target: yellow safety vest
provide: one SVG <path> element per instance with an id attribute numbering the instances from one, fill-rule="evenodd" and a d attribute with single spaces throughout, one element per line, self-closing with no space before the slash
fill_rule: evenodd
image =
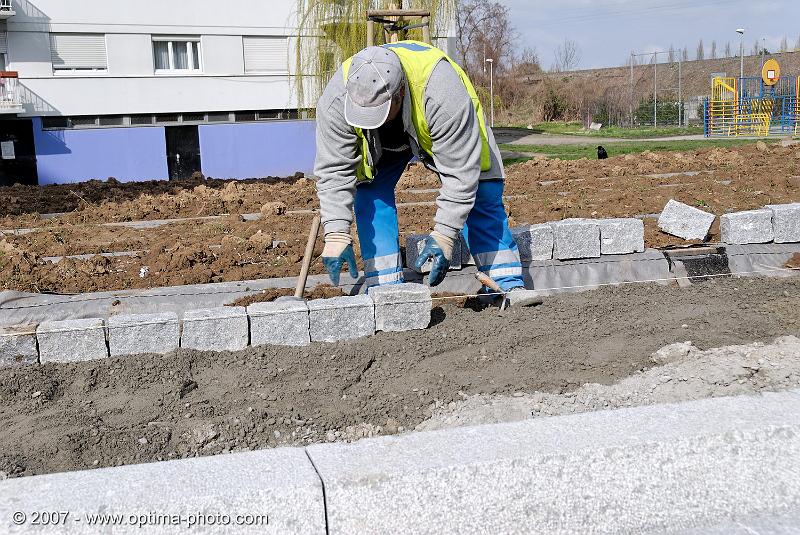
<path id="1" fill-rule="evenodd" d="M 482 147 L 481 154 L 481 172 L 491 169 L 491 158 L 486 125 L 482 106 L 473 85 L 464 71 L 440 49 L 421 42 L 408 40 L 383 45 L 383 47 L 390 49 L 399 57 L 408 85 L 412 107 L 411 116 L 420 148 L 432 157 L 433 142 L 425 113 L 424 100 L 425 88 L 436 65 L 443 59 L 449 62 L 461 79 L 472 101 L 479 123 Z M 371 181 L 375 176 L 369 160 L 369 145 L 362 129 L 355 128 L 361 148 L 362 159 L 357 168 L 358 182 Z M 346 85 L 349 69 L 352 63 L 352 57 L 343 63 L 343 72 Z"/>

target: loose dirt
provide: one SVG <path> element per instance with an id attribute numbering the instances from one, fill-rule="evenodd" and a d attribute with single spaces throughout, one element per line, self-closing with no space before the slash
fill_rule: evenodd
<path id="1" fill-rule="evenodd" d="M 0 289 L 70 293 L 292 276 L 297 274 L 312 216 L 308 211 L 318 206 L 313 180 L 298 176 L 288 179 L 269 179 L 238 181 L 205 180 L 198 176 L 189 181 L 124 184 L 114 181 L 40 187 L 18 186 L 0 188 L 0 229 L 39 228 L 35 233 L 0 237 Z M 760 150 L 754 145 L 736 149 L 710 149 L 681 153 L 647 153 L 596 160 L 566 161 L 540 158 L 508 167 L 506 185 L 507 207 L 512 225 L 547 222 L 570 217 L 628 217 L 659 213 L 670 197 L 717 214 L 800 200 L 800 148 L 773 146 Z M 417 164 L 406 172 L 398 188 L 398 202 L 428 204 L 400 206 L 401 244 L 407 234 L 430 231 L 439 179 Z M 223 215 L 221 218 L 179 222 L 147 230 L 100 225 L 104 223 Z M 646 218 L 644 235 L 649 248 L 686 243 L 657 230 L 655 218 Z M 43 257 L 134 251 L 132 256 L 67 260 L 55 264 L 43 264 Z M 65 215 L 43 220 L 35 212 L 68 211 Z M 259 221 L 243 221 L 242 214 L 263 213 Z M 321 262 L 315 262 L 310 273 L 323 273 Z M 718 239 L 718 225 L 712 227 L 711 240 Z M 670 176 L 647 176 L 667 173 L 690 173 Z M 321 253 L 321 242 L 314 253 Z"/>
<path id="2" fill-rule="evenodd" d="M 800 336 L 800 278 L 782 279 L 744 279 L 714 280 L 684 289 L 636 284 L 556 297 L 535 308 L 479 311 L 447 305 L 435 309 L 431 329 L 407 333 L 382 333 L 358 341 L 301 348 L 253 348 L 237 353 L 201 353 L 183 350 L 165 357 L 142 356 L 93 362 L 0 370 L 0 469 L 11 477 L 316 442 L 351 440 L 412 429 L 451 403 L 478 395 L 548 394 L 561 396 L 581 389 L 584 384 L 619 385 L 618 396 L 649 381 L 625 382 L 656 367 L 651 355 L 666 345 L 689 340 L 698 349 L 771 341 L 780 336 Z M 739 379 L 765 389 L 782 386 L 797 377 L 797 368 L 761 365 L 765 372 L 711 364 L 710 354 L 695 359 L 673 361 L 660 388 L 673 388 L 682 399 L 700 395 L 722 374 L 739 374 L 722 382 L 736 387 Z M 540 405 L 556 406 L 561 398 L 533 397 Z"/>

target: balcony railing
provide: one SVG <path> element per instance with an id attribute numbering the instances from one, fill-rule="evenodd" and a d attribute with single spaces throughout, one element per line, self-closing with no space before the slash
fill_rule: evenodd
<path id="1" fill-rule="evenodd" d="M 0 113 L 17 113 L 23 110 L 19 94 L 18 73 L 11 71 L 0 71 Z"/>
<path id="2" fill-rule="evenodd" d="M 0 0 L 0 20 L 6 19 L 16 14 L 12 7 L 11 0 Z"/>

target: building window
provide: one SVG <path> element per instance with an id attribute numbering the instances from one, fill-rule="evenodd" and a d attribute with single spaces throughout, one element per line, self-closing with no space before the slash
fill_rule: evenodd
<path id="1" fill-rule="evenodd" d="M 201 43 L 199 38 L 161 38 L 153 37 L 153 44 L 154 66 L 156 72 L 198 72 L 201 70 L 202 60 Z"/>
<path id="2" fill-rule="evenodd" d="M 94 72 L 107 70 L 107 58 L 105 34 L 80 34 L 54 33 L 50 35 L 51 41 L 51 58 L 53 70 L 57 72 Z"/>
<path id="3" fill-rule="evenodd" d="M 243 43 L 245 72 L 249 74 L 256 74 L 260 73 L 269 74 L 288 74 L 288 39 L 285 37 L 243 37 Z"/>

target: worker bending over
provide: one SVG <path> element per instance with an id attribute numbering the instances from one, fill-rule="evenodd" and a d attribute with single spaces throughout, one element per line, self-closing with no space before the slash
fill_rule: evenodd
<path id="1" fill-rule="evenodd" d="M 346 261 L 354 278 L 358 276 L 350 231 L 354 211 L 364 267 L 367 287 L 403 282 L 397 209 L 394 190 L 405 168 L 414 155 L 441 178 L 441 186 L 432 230 L 417 261 L 416 269 L 431 259 L 430 286 L 439 285 L 448 272 L 456 240 L 462 231 L 479 270 L 495 280 L 508 295 L 509 302 L 518 306 L 538 302 L 533 292 L 525 291 L 518 248 L 511 235 L 502 198 L 505 176 L 502 160 L 491 129 L 485 124 L 484 114 L 474 88 L 463 70 L 439 49 L 420 42 L 404 41 L 377 47 L 368 47 L 343 63 L 326 88 L 317 106 L 317 153 L 315 171 L 325 237 L 323 261 L 333 283 L 338 286 L 340 271 Z"/>

